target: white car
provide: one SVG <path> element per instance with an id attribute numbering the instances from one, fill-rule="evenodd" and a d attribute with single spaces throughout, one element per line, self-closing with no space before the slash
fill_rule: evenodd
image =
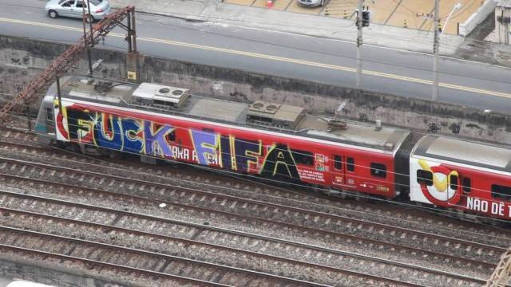
<path id="1" fill-rule="evenodd" d="M 322 6 L 326 4 L 327 0 L 297 0 L 299 5 L 302 6 L 309 7 L 313 7 Z"/>
<path id="2" fill-rule="evenodd" d="M 50 18 L 55 18 L 60 16 L 65 17 L 82 18 L 84 8 L 86 13 L 88 14 L 87 2 L 90 1 L 90 11 L 91 15 L 94 20 L 100 20 L 110 13 L 111 8 L 108 0 L 50 0 L 45 4 L 45 9 Z"/>

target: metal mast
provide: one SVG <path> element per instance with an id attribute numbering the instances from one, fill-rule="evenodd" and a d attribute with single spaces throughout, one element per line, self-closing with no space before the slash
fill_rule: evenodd
<path id="1" fill-rule="evenodd" d="M 500 260 L 497 266 L 491 276 L 486 283 L 484 287 L 505 287 L 509 281 L 511 277 L 511 247 L 509 247 L 502 255 Z"/>
<path id="2" fill-rule="evenodd" d="M 117 26 L 126 28 L 122 21 L 128 17 L 133 17 L 135 10 L 133 6 L 128 6 L 113 13 L 107 16 L 97 24 L 93 26 L 93 29 L 86 35 L 82 36 L 78 43 L 69 47 L 65 52 L 58 57 L 42 72 L 29 82 L 19 94 L 13 99 L 0 108 L 0 123 L 4 122 L 8 117 L 9 113 L 12 109 L 17 108 L 33 100 L 37 97 L 37 92 L 45 87 L 54 81 L 56 77 L 62 75 L 76 63 L 80 58 L 80 54 L 90 46 L 95 44 Z M 134 30 L 128 33 L 131 43 L 135 43 L 134 37 L 136 37 Z"/>
<path id="3" fill-rule="evenodd" d="M 433 69 L 433 74 L 434 80 L 433 79 L 432 101 L 435 102 L 438 98 L 438 77 L 439 45 L 440 47 L 439 36 L 440 33 L 439 28 L 440 24 L 439 19 L 439 0 L 433 0 L 435 1 L 434 10 L 434 28 L 433 26 L 434 31 L 433 54 L 434 54 Z"/>
<path id="4" fill-rule="evenodd" d="M 88 61 L 89 73 L 91 77 L 93 73 L 92 63 L 91 50 L 91 46 L 88 42 L 86 24 L 87 21 L 91 22 L 90 15 L 90 10 L 88 15 L 85 10 L 85 3 L 86 2 L 82 1 L 82 12 L 83 32 L 83 38 L 85 42 Z M 91 25 L 90 31 L 92 31 L 92 27 Z M 86 4 L 88 5 L 90 4 L 88 3 Z M 91 7 L 87 6 L 89 7 L 88 10 Z M 87 19 L 88 16 L 88 20 Z"/>
<path id="5" fill-rule="evenodd" d="M 357 16 L 356 24 L 357 28 L 357 40 L 356 61 L 357 66 L 356 75 L 356 87 L 360 89 L 361 75 L 362 66 L 361 61 L 361 47 L 363 43 L 362 36 L 362 30 L 363 26 L 362 21 L 362 16 L 363 4 L 364 0 L 359 0 Z"/>

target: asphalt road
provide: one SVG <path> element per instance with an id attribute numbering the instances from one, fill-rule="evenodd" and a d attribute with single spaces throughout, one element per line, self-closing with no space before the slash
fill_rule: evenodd
<path id="1" fill-rule="evenodd" d="M 335 40 L 224 25 L 220 22 L 188 22 L 178 19 L 138 13 L 137 20 L 138 49 L 142 54 L 197 63 L 240 69 L 254 72 L 315 81 L 342 86 L 355 87 L 356 49 L 353 43 Z M 460 104 L 477 108 L 509 113 L 511 97 L 511 69 L 450 58 L 441 58 L 439 66 L 440 76 L 439 101 Z M 362 88 L 409 97 L 431 99 L 432 89 L 432 57 L 428 55 L 365 45 L 362 49 L 363 65 Z M 0 5 L 0 34 L 58 42 L 73 43 L 81 36 L 82 20 L 60 18 L 51 20 L 43 10 L 45 0 L 1 0 Z M 104 47 L 125 50 L 127 45 L 123 40 L 123 30 L 117 29 L 105 40 Z"/>

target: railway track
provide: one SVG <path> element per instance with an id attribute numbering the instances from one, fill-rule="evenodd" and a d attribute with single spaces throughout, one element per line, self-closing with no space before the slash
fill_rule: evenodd
<path id="1" fill-rule="evenodd" d="M 36 228 L 50 230 L 54 233 L 67 234 L 77 237 L 93 237 L 95 241 L 106 242 L 115 241 L 116 245 L 133 246 L 140 250 L 149 250 L 160 253 L 165 253 L 182 258 L 205 258 L 210 262 L 219 262 L 225 265 L 242 266 L 246 269 L 268 273 L 272 271 L 289 278 L 293 273 L 302 281 L 310 281 L 328 285 L 351 286 L 359 286 L 369 282 L 374 285 L 396 284 L 406 286 L 440 286 L 447 281 L 454 286 L 479 286 L 485 280 L 459 275 L 454 275 L 448 272 L 377 259 L 347 252 L 341 252 L 294 242 L 217 228 L 209 228 L 179 221 L 179 226 L 165 219 L 129 212 L 118 211 L 89 205 L 44 198 L 11 192 L 2 191 L 0 197 L 1 208 L 2 224 L 22 227 L 33 222 L 37 222 Z M 31 212 L 16 210 L 12 207 L 31 209 Z M 55 215 L 40 214 L 46 210 Z M 386 278 L 391 270 L 393 279 Z M 268 255 L 266 249 L 277 254 Z M 236 247 L 225 247 L 226 243 Z M 267 254 L 261 255 L 262 249 Z M 328 279 L 323 279 L 326 274 Z"/>
<path id="2" fill-rule="evenodd" d="M 128 171 L 132 176 L 145 180 L 169 184 L 176 183 L 205 188 L 219 193 L 294 206 L 300 208 L 314 210 L 319 212 L 340 214 L 372 221 L 389 224 L 436 234 L 468 240 L 476 240 L 484 244 L 506 247 L 506 242 L 511 240 L 511 231 L 479 224 L 475 224 L 445 217 L 433 215 L 423 211 L 418 211 L 416 206 L 397 204 L 373 202 L 364 202 L 348 200 L 338 200 L 315 193 L 311 195 L 310 192 L 298 192 L 272 186 L 263 187 L 260 181 L 256 184 L 236 179 L 225 181 L 225 177 L 214 176 L 210 173 L 204 176 L 197 172 L 188 173 L 183 176 L 183 171 L 161 167 L 154 167 L 144 164 L 122 161 L 102 160 L 55 149 L 51 150 L 44 147 L 34 147 L 32 153 L 42 154 L 65 166 L 73 167 L 78 164 L 90 169 L 117 175 L 125 175 Z M 36 139 L 32 134 L 27 136 L 23 131 L 16 130 L 7 133 L 5 138 L 0 140 L 0 144 L 8 144 L 19 145 L 19 138 L 23 138 L 23 142 L 30 146 L 37 146 Z M 17 149 L 16 145 L 8 148 Z M 219 185 L 226 185 L 220 189 Z M 20 146 L 21 150 L 26 146 Z"/>
<path id="3" fill-rule="evenodd" d="M 384 244 L 362 238 L 352 237 L 348 237 L 333 233 L 304 228 L 303 227 L 276 223 L 269 220 L 258 220 L 251 218 L 236 216 L 226 213 L 217 212 L 205 209 L 198 209 L 193 207 L 173 204 L 168 204 L 168 207 L 182 214 L 182 220 L 191 221 L 193 217 L 204 218 L 212 217 L 215 218 L 226 217 L 225 221 L 237 222 L 242 222 L 249 226 L 266 225 L 266 229 L 275 230 L 285 230 L 290 233 L 301 241 L 307 242 L 307 233 L 320 238 L 332 239 L 334 241 L 341 242 L 345 241 L 358 243 L 357 249 L 366 248 L 378 244 L 378 249 L 391 250 L 402 253 L 407 251 L 413 253 L 417 252 L 417 250 L 403 248 L 397 245 Z M 110 197 L 108 205 L 118 205 L 121 209 L 134 203 L 144 211 L 154 214 L 158 214 L 160 201 L 156 200 L 151 202 L 146 199 L 117 194 L 113 194 L 105 195 L 96 190 L 90 190 L 86 191 L 82 188 L 78 189 L 68 185 L 59 187 L 59 193 L 75 193 L 74 201 L 97 201 L 96 205 L 106 204 L 107 197 Z M 443 256 L 439 254 L 430 253 L 426 253 L 421 257 L 431 257 L 437 260 L 450 262 L 453 264 L 459 263 L 463 266 L 463 270 L 467 271 L 467 267 L 485 273 L 491 272 L 495 265 L 489 264 L 484 264 L 474 260 L 462 260 L 455 257 Z M 47 182 L 45 183 L 40 182 L 37 184 L 32 184 L 39 190 L 47 190 L 51 188 L 52 183 Z M 423 272 L 435 273 L 437 276 L 443 273 L 432 269 L 424 268 Z M 392 267 L 408 265 L 394 260 Z M 13 179 L 11 176 L 11 180 L 5 180 L 20 185 L 19 178 Z M 89 216 L 94 213 L 90 211 L 84 211 L 79 214 Z M 361 256 L 367 261 L 371 261 L 369 256 Z M 308 252 L 296 254 L 301 257 Z M 368 266 L 375 266 L 375 260 L 371 260 L 374 261 Z M 22 202 L 17 201 L 14 206 L 20 205 Z M 191 214 L 189 209 L 196 209 Z M 167 212 L 161 215 L 169 216 Z M 347 256 L 349 252 L 346 252 L 343 257 Z M 386 260 L 382 260 L 376 263 L 381 263 Z M 16 170 L 19 168 L 11 168 L 11 170 Z M 197 224 L 204 223 L 199 220 Z M 32 207 L 36 204 L 28 204 Z M 472 278 L 477 281 L 481 279 Z M 214 221 L 209 224 L 216 224 Z M 60 210 L 59 207 L 54 210 Z M 45 205 L 40 208 L 44 209 Z M 436 284 L 432 286 L 440 286 Z"/>
<path id="4" fill-rule="evenodd" d="M 372 222 L 366 222 L 323 212 L 241 198 L 231 195 L 219 194 L 165 184 L 157 182 L 164 182 L 165 173 L 156 176 L 125 167 L 122 172 L 134 178 L 129 180 L 111 174 L 122 171 L 115 163 L 111 163 L 106 166 L 98 163 L 97 159 L 84 159 L 80 156 L 71 156 L 66 159 L 51 158 L 50 162 L 59 161 L 58 166 L 18 161 L 5 157 L 0 160 L 1 170 L 10 170 L 2 174 L 9 183 L 20 181 L 27 182 L 33 180 L 32 184 L 40 187 L 47 185 L 45 189 L 51 188 L 51 183 L 41 180 L 49 175 L 60 179 L 61 186 L 73 187 L 66 179 L 76 180 L 82 185 L 90 188 L 89 192 L 100 193 L 96 189 L 113 192 L 118 192 L 155 198 L 154 206 L 158 202 L 172 200 L 166 204 L 174 209 L 180 208 L 201 210 L 195 212 L 217 217 L 225 217 L 226 221 L 239 222 L 253 226 L 264 224 L 266 229 L 285 230 L 292 237 L 297 238 L 307 246 L 326 245 L 327 241 L 350 243 L 352 250 L 364 250 L 371 249 L 375 257 L 385 258 L 376 262 L 362 261 L 359 265 L 379 266 L 394 260 L 394 269 L 401 264 L 405 267 L 405 261 L 416 258 L 416 265 L 426 262 L 425 266 L 437 266 L 441 262 L 451 266 L 456 272 L 435 273 L 434 268 L 424 267 L 422 271 L 416 269 L 414 274 L 421 274 L 420 278 L 434 279 L 435 282 L 449 282 L 449 286 L 461 286 L 480 285 L 482 276 L 488 275 L 501 253 L 499 247 L 463 240 L 457 240 L 443 236 L 433 236 L 425 232 L 419 232 Z M 1 141 L 0 150 L 14 152 L 39 157 L 55 157 L 54 152 L 28 145 L 20 145 L 13 142 Z M 215 182 L 208 184 L 199 184 L 190 182 L 192 186 L 208 189 L 216 189 Z M 423 244 L 431 243 L 435 248 L 420 248 L 406 243 L 411 241 Z M 70 167 L 82 163 L 87 170 L 100 169 L 96 172 L 84 172 Z M 287 195 L 277 200 L 285 201 L 287 199 L 299 207 L 301 202 Z M 346 251 L 343 258 L 349 255 L 350 247 L 341 244 L 332 249 L 341 248 Z M 22 178 L 24 173 L 32 168 L 28 176 L 39 178 L 39 182 L 35 179 Z M 463 270 L 473 277 L 456 276 L 457 273 L 462 274 Z M 137 201 L 124 199 L 124 206 Z M 321 252 L 312 247 L 310 254 Z M 386 259 L 382 254 L 394 252 Z M 403 277 L 409 277 L 411 273 L 403 272 Z M 311 237 L 323 238 L 312 242 Z M 18 175 L 9 171 L 22 171 Z M 413 262 L 407 266 L 413 270 Z M 69 167 L 63 167 L 66 160 Z M 148 180 L 136 180 L 141 177 Z M 301 250 L 293 244 L 295 250 Z M 17 163 L 13 168 L 10 163 Z M 323 248 L 325 253 L 329 248 Z M 444 249 L 449 249 L 446 255 Z M 301 251 L 303 255 L 308 251 Z M 351 256 L 358 255 L 352 252 Z"/>
<path id="5" fill-rule="evenodd" d="M 163 277 L 177 278 L 181 280 L 186 280 L 200 284 L 227 286 L 237 285 L 242 286 L 324 286 L 324 285 L 267 274 L 196 260 L 129 247 L 76 238 L 71 237 L 2 226 L 0 234 L 1 247 L 15 248 L 45 253 L 62 257 L 67 256 L 80 261 L 96 262 L 109 265 L 114 268 L 129 269 L 150 273 L 156 276 L 163 275 Z"/>
<path id="6" fill-rule="evenodd" d="M 182 187 L 134 179 L 100 173 L 59 166 L 14 160 L 0 157 L 2 161 L 16 162 L 26 167 L 14 169 L 24 173 L 28 166 L 40 168 L 46 171 L 30 172 L 32 178 L 41 178 L 40 173 L 48 174 L 53 177 L 59 172 L 58 179 L 61 183 L 75 184 L 77 180 L 83 187 L 98 188 L 99 183 L 101 190 L 113 191 L 135 195 L 155 196 L 161 200 L 166 200 L 170 197 L 176 203 L 207 208 L 214 207 L 216 211 L 220 211 L 255 218 L 266 219 L 303 226 L 312 226 L 318 230 L 369 238 L 379 241 L 396 243 L 402 246 L 414 248 L 416 243 L 427 242 L 431 244 L 423 247 L 426 251 L 433 252 L 491 263 L 497 262 L 500 255 L 505 249 L 501 247 L 424 232 L 338 215 L 325 213 L 277 204 L 265 202 L 200 190 L 194 188 Z M 238 210 L 237 206 L 244 206 Z M 445 247 L 451 247 L 447 251 Z M 167 191 L 170 187 L 171 191 Z"/>
<path id="7" fill-rule="evenodd" d="M 86 274 L 91 271 L 96 271 L 106 277 L 109 276 L 109 281 L 113 278 L 124 278 L 131 284 L 145 285 L 149 282 L 166 286 L 227 286 L 229 285 L 218 284 L 195 279 L 171 275 L 160 272 L 155 272 L 133 267 L 117 265 L 90 259 L 83 258 L 52 252 L 48 252 L 37 250 L 30 248 L 23 248 L 1 242 L 0 245 L 0 258 L 18 257 L 22 256 L 29 259 L 32 264 L 39 262 L 39 264 L 48 267 L 54 265 L 59 267 L 60 270 L 63 270 L 62 266 L 59 266 L 63 261 L 67 265 L 72 264 L 81 267 L 82 274 Z M 23 231 L 19 230 L 18 236 L 23 236 Z"/>
<path id="8" fill-rule="evenodd" d="M 330 197 L 326 198 L 316 193 L 312 195 L 302 192 L 295 192 L 272 186 L 264 188 L 261 183 L 255 184 L 245 181 L 235 180 L 227 181 L 223 178 L 211 180 L 212 175 L 200 175 L 196 172 L 191 175 L 187 173 L 183 178 L 183 171 L 179 171 L 166 169 L 162 172 L 163 167 L 154 167 L 142 164 L 123 161 L 101 160 L 58 150 L 50 150 L 45 147 L 32 147 L 39 145 L 35 141 L 35 137 L 19 131 L 7 132 L 7 139 L 0 139 L 0 144 L 8 145 L 10 143 L 14 145 L 6 148 L 18 149 L 18 138 L 23 138 L 23 142 L 32 148 L 32 154 L 43 155 L 60 165 L 72 167 L 78 164 L 92 170 L 123 176 L 128 172 L 136 178 L 168 184 L 176 183 L 199 188 L 206 188 L 219 193 L 294 206 L 300 208 L 313 210 L 325 213 L 334 213 L 382 223 L 388 223 L 410 229 L 420 230 L 431 233 L 468 240 L 477 240 L 482 243 L 503 247 L 507 247 L 505 243 L 511 239 L 511 235 L 509 231 L 451 219 L 444 216 L 437 216 L 415 210 L 413 206 L 397 206 L 387 203 L 383 204 L 367 202 L 355 202 L 348 200 L 334 200 Z M 20 149 L 24 149 L 27 147 L 21 144 Z M 226 186 L 219 189 L 222 184 Z"/>

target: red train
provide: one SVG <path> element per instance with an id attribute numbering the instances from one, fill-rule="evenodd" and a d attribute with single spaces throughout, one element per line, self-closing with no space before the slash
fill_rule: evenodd
<path id="1" fill-rule="evenodd" d="M 133 84 L 108 82 L 92 78 L 73 76 L 61 79 L 61 100 L 54 83 L 41 103 L 36 128 L 42 140 L 77 145 L 85 152 L 123 152 L 137 154 L 145 161 L 160 159 L 174 160 L 276 179 L 316 185 L 333 190 L 343 190 L 370 194 L 392 199 L 400 196 L 413 201 L 511 221 L 511 153 L 507 147 L 436 135 L 426 135 L 415 141 L 410 130 L 343 121 L 308 114 L 300 107 L 259 101 L 249 104 L 193 95 L 188 90 L 149 83 Z"/>

